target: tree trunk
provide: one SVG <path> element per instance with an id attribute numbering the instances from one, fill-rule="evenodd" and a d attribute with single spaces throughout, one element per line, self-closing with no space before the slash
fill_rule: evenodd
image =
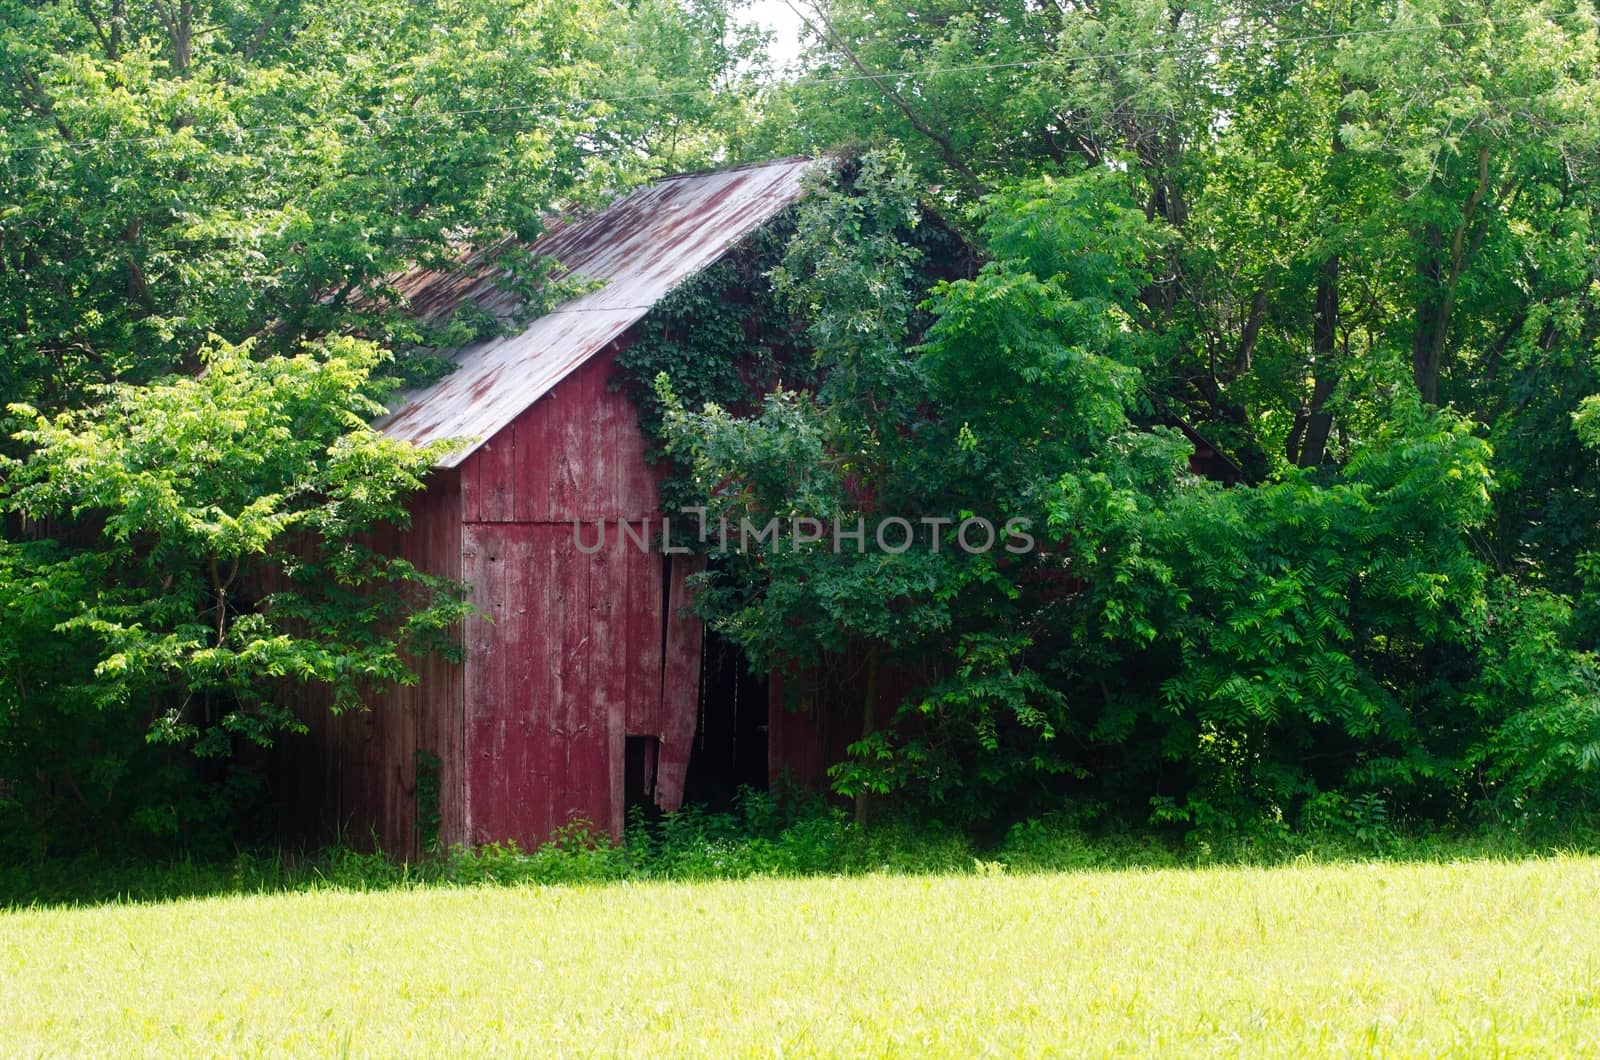
<path id="1" fill-rule="evenodd" d="M 1448 317 L 1448 304 L 1445 294 L 1440 253 L 1442 246 L 1442 233 L 1436 225 L 1428 225 L 1424 235 L 1424 251 L 1418 269 L 1423 288 L 1419 301 L 1413 335 L 1413 366 L 1414 382 L 1423 401 L 1428 404 L 1437 404 L 1440 367 L 1443 347 L 1443 333 Z"/>
<path id="2" fill-rule="evenodd" d="M 1332 415 L 1326 408 L 1341 378 L 1336 353 L 1339 319 L 1339 282 L 1340 264 L 1337 252 L 1329 252 L 1318 268 L 1315 294 L 1311 358 L 1313 377 L 1312 393 L 1297 419 L 1290 436 L 1288 457 L 1300 468 L 1315 467 L 1323 463 L 1333 424 Z M 1330 177 L 1337 177 L 1345 146 L 1338 132 L 1349 120 L 1348 112 L 1342 104 L 1337 110 L 1331 142 Z M 1341 78 L 1341 100 L 1347 86 Z"/>
<path id="3" fill-rule="evenodd" d="M 1332 414 L 1325 408 L 1339 382 L 1339 372 L 1335 360 L 1339 306 L 1339 262 L 1337 256 L 1331 254 L 1324 262 L 1319 274 L 1316 291 L 1312 349 L 1314 372 L 1313 392 L 1295 432 L 1298 436 L 1297 451 L 1290 454 L 1298 467 L 1315 467 L 1323 462 L 1332 426 Z"/>
<path id="4" fill-rule="evenodd" d="M 1468 237 L 1475 225 L 1478 211 L 1490 189 L 1491 158 L 1489 146 L 1482 146 L 1477 153 L 1477 178 L 1446 251 L 1443 232 L 1438 225 L 1428 224 L 1424 236 L 1424 253 L 1418 268 L 1423 282 L 1413 340 L 1414 380 L 1423 401 L 1428 404 L 1438 404 L 1442 361 L 1459 280 L 1467 264 L 1481 246 L 1486 229 L 1480 227 L 1469 243 Z"/>

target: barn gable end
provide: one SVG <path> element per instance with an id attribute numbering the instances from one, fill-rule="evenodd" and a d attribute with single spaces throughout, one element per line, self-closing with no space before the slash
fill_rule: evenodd
<path id="1" fill-rule="evenodd" d="M 627 736 L 653 738 L 656 801 L 665 809 L 677 808 L 697 704 L 698 621 L 684 615 L 686 561 L 617 541 L 619 519 L 639 529 L 659 526 L 657 488 L 630 400 L 609 385 L 617 349 L 615 345 L 570 375 L 462 463 L 463 571 L 479 613 L 465 628 L 465 840 L 536 842 L 579 820 L 618 833 L 623 824 L 623 767 Z M 592 547 L 602 520 L 608 529 L 605 547 L 588 554 L 579 551 L 579 538 Z"/>

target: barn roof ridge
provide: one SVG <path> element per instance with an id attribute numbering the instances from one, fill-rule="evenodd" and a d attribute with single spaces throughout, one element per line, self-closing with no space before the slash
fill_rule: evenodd
<path id="1" fill-rule="evenodd" d="M 717 174 L 725 174 L 783 164 L 816 162 L 826 160 L 815 156 L 797 154 L 769 159 L 740 163 L 729 166 L 678 171 L 661 175 L 625 193 L 630 194 L 643 188 L 670 181 L 694 178 Z"/>
<path id="2" fill-rule="evenodd" d="M 617 339 L 678 285 L 718 260 L 742 240 L 801 197 L 804 173 L 816 160 L 802 156 L 659 178 L 619 197 L 606 207 L 551 230 L 533 245 L 533 252 L 554 257 L 568 274 L 605 281 L 602 286 L 565 301 L 514 335 L 484 339 L 452 353 L 457 369 L 430 386 L 405 394 L 396 410 L 375 425 L 388 436 L 418 444 L 460 438 L 466 443 L 439 460 L 439 466 L 455 467 L 578 368 Z M 474 278 L 422 277 L 410 293 L 442 313 L 471 300 L 492 312 L 509 313 L 514 294 L 497 289 L 490 275 Z"/>

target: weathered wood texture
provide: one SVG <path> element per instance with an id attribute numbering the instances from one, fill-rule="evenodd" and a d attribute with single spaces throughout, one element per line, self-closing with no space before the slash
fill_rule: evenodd
<path id="1" fill-rule="evenodd" d="M 573 520 L 658 518 L 657 478 L 645 460 L 646 443 L 630 400 L 622 392 L 609 389 L 619 345 L 614 345 L 578 369 L 486 443 L 461 466 L 463 518 L 466 523 L 561 523 L 571 532 Z"/>
<path id="2" fill-rule="evenodd" d="M 609 388 L 616 350 L 615 346 L 566 378 L 462 464 L 463 573 L 480 613 L 466 625 L 465 710 L 466 840 L 477 843 L 509 839 L 530 847 L 571 823 L 582 822 L 619 834 L 623 824 L 624 745 L 627 735 L 654 735 L 661 741 L 658 801 L 667 809 L 677 808 L 696 718 L 700 623 L 685 614 L 687 557 L 672 565 L 653 545 L 659 526 L 657 482 L 644 459 L 645 441 L 628 397 Z M 649 551 L 617 532 L 617 520 L 652 528 Z M 605 545 L 592 553 L 579 550 L 596 545 L 600 520 L 605 522 Z"/>
<path id="3" fill-rule="evenodd" d="M 317 767 L 337 824 L 346 840 L 409 856 L 418 853 L 416 752 L 426 750 L 440 759 L 440 839 L 447 844 L 513 840 L 530 849 L 576 821 L 619 835 L 624 822 L 625 746 L 628 735 L 657 737 L 655 800 L 666 811 L 681 805 L 698 717 L 702 628 L 687 611 L 690 578 L 704 567 L 701 558 L 660 553 L 659 491 L 630 400 L 611 388 L 617 345 L 570 375 L 465 461 L 457 472 L 441 471 L 414 511 L 413 528 L 383 543 L 428 571 L 466 580 L 479 614 L 465 623 L 463 665 L 424 660 L 419 685 L 393 690 L 362 713 L 313 716 L 315 741 L 328 749 Z M 808 682 L 801 711 L 787 710 L 781 683 L 771 684 L 769 773 L 826 788 L 826 769 L 860 733 L 859 664 Z M 880 680 L 879 714 L 885 723 L 903 690 L 891 674 Z M 632 535 L 619 533 L 618 520 L 630 523 Z M 593 550 L 603 520 L 604 545 Z"/>
<path id="4" fill-rule="evenodd" d="M 312 693 L 301 699 L 309 734 L 289 740 L 285 752 L 287 772 L 296 788 L 288 802 L 308 806 L 317 819 L 318 838 L 334 838 L 358 847 L 380 847 L 402 857 L 414 857 L 419 851 L 416 804 L 417 750 L 430 750 L 442 760 L 439 799 L 441 837 L 447 842 L 463 834 L 464 784 L 461 763 L 463 673 L 461 667 L 436 656 L 412 661 L 420 676 L 417 684 L 373 696 L 365 711 L 332 714 L 325 699 Z M 458 479 L 454 470 L 436 470 L 425 493 L 413 504 L 412 524 L 407 530 L 386 532 L 373 544 L 436 575 L 461 578 L 461 530 Z"/>
<path id="5" fill-rule="evenodd" d="M 669 812 L 681 808 L 692 744 L 696 732 L 703 639 L 702 622 L 685 612 L 691 599 L 686 580 L 704 569 L 704 558 L 680 556 L 669 560 L 667 576 L 670 587 L 668 596 L 662 690 L 657 726 L 646 731 L 661 738 L 656 797 L 657 805 Z"/>

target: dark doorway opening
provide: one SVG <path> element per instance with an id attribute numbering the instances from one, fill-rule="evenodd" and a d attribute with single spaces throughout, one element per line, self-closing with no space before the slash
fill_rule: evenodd
<path id="1" fill-rule="evenodd" d="M 643 809 L 647 815 L 655 812 L 656 782 L 660 743 L 659 737 L 651 735 L 626 735 L 625 740 L 624 769 L 624 795 L 626 808 L 630 811 L 637 807 Z"/>
<path id="2" fill-rule="evenodd" d="M 707 628 L 703 638 L 697 727 L 685 781 L 685 802 L 720 810 L 730 808 L 738 788 L 745 786 L 765 791 L 768 786 L 768 689 L 766 679 L 751 673 L 744 653 L 731 642 Z"/>

